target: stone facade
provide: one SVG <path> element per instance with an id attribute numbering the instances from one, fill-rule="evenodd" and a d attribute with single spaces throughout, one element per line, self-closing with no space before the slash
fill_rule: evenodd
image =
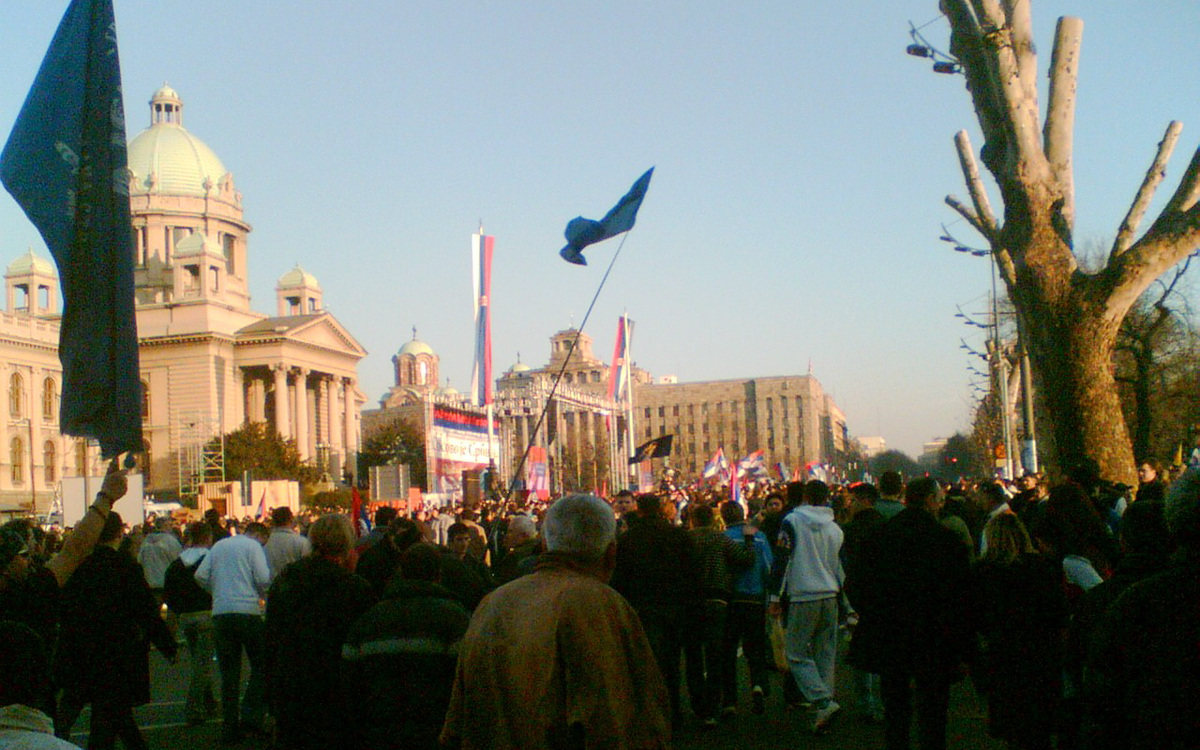
<path id="1" fill-rule="evenodd" d="M 764 450 L 764 460 L 769 468 L 780 462 L 792 470 L 813 462 L 836 464 L 848 446 L 847 430 L 844 416 L 814 377 L 806 375 L 664 384 L 641 384 L 636 387 L 634 399 L 635 444 L 666 434 L 675 434 L 670 464 L 686 477 L 698 475 L 707 460 L 721 447 L 732 462 L 756 450 Z"/>

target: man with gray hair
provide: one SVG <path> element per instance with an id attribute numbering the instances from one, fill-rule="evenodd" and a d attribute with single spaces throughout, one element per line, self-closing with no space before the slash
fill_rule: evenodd
<path id="1" fill-rule="evenodd" d="M 1195 747 L 1200 733 L 1200 715 L 1195 710 L 1195 696 L 1200 693 L 1200 657 L 1196 636 L 1200 627 L 1200 469 L 1192 467 L 1168 488 L 1164 516 L 1176 547 L 1167 570 L 1131 586 L 1115 601 L 1099 624 L 1092 639 L 1084 681 L 1087 722 L 1082 730 L 1089 747 L 1105 750 L 1133 750 Z"/>
<path id="2" fill-rule="evenodd" d="M 542 531 L 546 549 L 533 573 L 506 584 L 487 596 L 476 610 L 461 645 L 454 686 L 441 738 L 443 746 L 467 749 L 623 747 L 631 750 L 665 748 L 670 744 L 670 727 L 666 689 L 636 612 L 607 582 L 615 561 L 615 519 L 610 507 L 598 497 L 579 494 L 561 498 L 547 511 Z"/>

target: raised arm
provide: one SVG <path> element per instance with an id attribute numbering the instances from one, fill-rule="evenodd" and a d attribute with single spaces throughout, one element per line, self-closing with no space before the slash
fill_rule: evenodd
<path id="1" fill-rule="evenodd" d="M 127 486 L 125 471 L 119 468 L 118 458 L 114 458 L 110 463 L 102 486 L 93 503 L 82 518 L 65 538 L 62 550 L 47 562 L 46 567 L 54 574 L 59 586 L 64 585 L 71 575 L 94 548 L 113 503 L 126 494 Z"/>

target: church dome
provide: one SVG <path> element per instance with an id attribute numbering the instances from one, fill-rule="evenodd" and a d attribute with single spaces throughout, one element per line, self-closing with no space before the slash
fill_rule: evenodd
<path id="1" fill-rule="evenodd" d="M 10 263 L 5 271 L 7 276 L 42 275 L 57 277 L 56 267 L 51 261 L 34 254 L 33 250 L 29 249 L 26 254 L 19 257 Z"/>
<path id="2" fill-rule="evenodd" d="M 516 374 L 527 373 L 533 368 L 519 361 L 509 368 L 508 373 L 516 375 Z"/>
<path id="3" fill-rule="evenodd" d="M 131 190 L 133 194 L 147 194 L 204 197 L 228 175 L 226 168 L 213 151 L 202 141 L 187 131 L 182 125 L 182 103 L 175 91 L 165 85 L 155 93 L 150 102 L 152 114 L 152 125 L 129 143 L 127 155 L 129 169 L 134 178 Z"/>
<path id="4" fill-rule="evenodd" d="M 320 287 L 319 283 L 315 276 L 305 270 L 298 264 L 292 269 L 279 278 L 278 283 L 278 287 L 282 289 L 305 287 Z"/>
<path id="5" fill-rule="evenodd" d="M 398 351 L 398 355 L 410 355 L 415 356 L 421 354 L 433 355 L 434 353 L 431 347 L 427 344 L 416 339 L 415 334 L 413 339 L 405 343 Z"/>

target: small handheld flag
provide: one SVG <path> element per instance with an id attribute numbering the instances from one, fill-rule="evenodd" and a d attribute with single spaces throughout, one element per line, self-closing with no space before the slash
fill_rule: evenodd
<path id="1" fill-rule="evenodd" d="M 669 456 L 671 452 L 674 435 L 664 435 L 644 443 L 637 448 L 635 453 L 629 460 L 629 464 L 636 464 L 653 458 L 657 458 Z"/>
<path id="2" fill-rule="evenodd" d="M 644 173 L 610 211 L 599 221 L 578 217 L 569 222 L 564 233 L 568 244 L 560 250 L 560 256 L 571 263 L 579 265 L 588 265 L 581 252 L 587 246 L 610 238 L 631 229 L 635 224 L 637 213 L 648 188 L 654 168 L 652 167 Z"/>

